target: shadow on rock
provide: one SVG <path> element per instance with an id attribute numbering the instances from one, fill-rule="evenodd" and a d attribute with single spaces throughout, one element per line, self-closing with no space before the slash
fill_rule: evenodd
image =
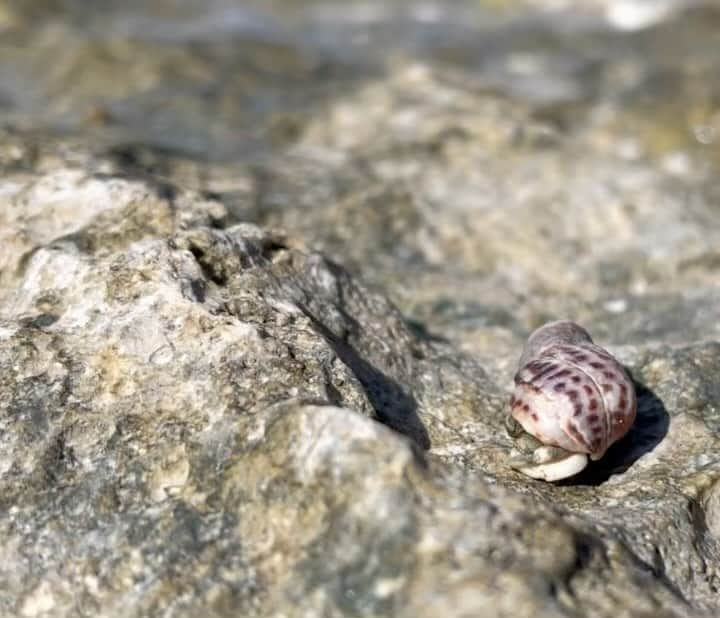
<path id="1" fill-rule="evenodd" d="M 653 450 L 666 436 L 669 426 L 669 416 L 663 403 L 653 391 L 632 376 L 632 372 L 626 367 L 627 371 L 634 383 L 637 396 L 637 414 L 635 422 L 627 435 L 610 447 L 602 459 L 596 462 L 591 462 L 583 472 L 562 484 L 569 485 L 598 485 L 608 480 L 612 475 L 624 472 L 630 468 L 640 457 Z"/>
<path id="2" fill-rule="evenodd" d="M 352 345 L 336 336 L 331 330 L 311 314 L 306 308 L 302 310 L 309 317 L 315 327 L 326 340 L 340 359 L 354 374 L 362 385 L 370 402 L 376 413 L 376 419 L 392 429 L 410 438 L 417 447 L 427 450 L 431 445 L 427 431 L 417 413 L 417 404 L 413 396 L 409 394 L 393 379 L 362 358 Z"/>
<path id="3" fill-rule="evenodd" d="M 411 331 L 417 338 L 427 342 L 443 343 L 444 344 L 450 343 L 450 340 L 445 337 L 429 331 L 425 325 L 418 321 L 407 319 L 406 322 Z"/>

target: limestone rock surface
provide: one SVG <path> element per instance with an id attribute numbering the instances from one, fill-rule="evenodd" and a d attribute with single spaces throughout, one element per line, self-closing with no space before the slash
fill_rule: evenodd
<path id="1" fill-rule="evenodd" d="M 172 2 L 138 3 L 0 2 L 0 617 L 269 617 L 708 618 L 720 615 L 720 221 L 718 217 L 720 12 L 714 2 L 617 0 L 464 2 L 438 4 L 413 2 Z M 639 406 L 636 426 L 579 477 L 555 484 L 532 481 L 505 463 L 512 444 L 503 427 L 515 368 L 526 336 L 543 322 L 562 318 L 576 320 L 627 367 L 636 385 Z"/>
<path id="2" fill-rule="evenodd" d="M 2 259 L 9 265 L 0 321 L 2 553 L 0 607 L 5 615 L 238 615 L 473 615 L 580 615 L 590 606 L 594 616 L 640 616 L 660 610 L 677 617 L 712 608 L 717 596 L 718 569 L 717 376 L 720 346 L 712 341 L 683 347 L 620 348 L 640 385 L 640 425 L 579 483 L 556 486 L 523 479 L 503 464 L 510 442 L 502 430 L 506 394 L 471 356 L 409 324 L 384 296 L 367 288 L 338 264 L 293 243 L 286 236 L 245 223 L 218 229 L 227 214 L 221 204 L 189 193 L 170 201 L 150 183 L 54 171 L 9 194 Z M 76 203 L 85 219 L 65 215 L 62 205 Z M 29 196 L 31 208 L 13 210 L 20 194 Z M 89 191 L 95 196 L 89 210 L 83 200 Z"/>

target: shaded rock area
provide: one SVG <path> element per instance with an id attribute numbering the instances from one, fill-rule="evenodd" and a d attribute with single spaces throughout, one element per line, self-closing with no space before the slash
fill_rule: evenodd
<path id="1" fill-rule="evenodd" d="M 720 614 L 720 230 L 717 144 L 720 44 L 708 34 L 720 21 L 713 3 L 620 1 L 458 3 L 452 11 L 403 1 L 386 10 L 374 3 L 272 3 L 271 7 L 215 1 L 198 5 L 102 3 L 92 11 L 72 2 L 0 3 L 0 30 L 9 42 L 0 67 L 0 391 L 0 616 L 331 616 L 700 618 Z M 630 370 L 638 393 L 638 419 L 630 433 L 577 477 L 552 485 L 523 477 L 505 464 L 512 443 L 504 428 L 512 379 L 524 340 L 537 325 L 556 317 L 579 321 Z M 36 78 L 34 89 L 17 89 L 16 72 Z"/>

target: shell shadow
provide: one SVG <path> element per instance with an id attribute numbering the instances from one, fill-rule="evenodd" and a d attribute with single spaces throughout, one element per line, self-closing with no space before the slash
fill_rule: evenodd
<path id="1" fill-rule="evenodd" d="M 576 476 L 559 483 L 557 485 L 584 485 L 597 486 L 608 480 L 612 475 L 625 472 L 642 456 L 651 451 L 664 439 L 669 429 L 670 417 L 661 399 L 647 386 L 635 378 L 629 368 L 625 367 L 635 386 L 638 406 L 636 420 L 629 432 L 620 440 L 611 446 L 601 460 L 590 463 L 586 469 Z"/>

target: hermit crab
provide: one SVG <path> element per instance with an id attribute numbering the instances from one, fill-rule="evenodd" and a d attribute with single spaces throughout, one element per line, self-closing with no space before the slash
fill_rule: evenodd
<path id="1" fill-rule="evenodd" d="M 611 445 L 626 434 L 635 420 L 637 401 L 633 383 L 621 364 L 605 350 L 594 343 L 585 329 L 570 321 L 559 321 L 546 324 L 533 332 L 526 343 L 520 359 L 506 424 L 515 444 L 509 465 L 533 478 L 555 481 L 575 475 L 587 466 L 588 459 L 599 460 Z"/>

